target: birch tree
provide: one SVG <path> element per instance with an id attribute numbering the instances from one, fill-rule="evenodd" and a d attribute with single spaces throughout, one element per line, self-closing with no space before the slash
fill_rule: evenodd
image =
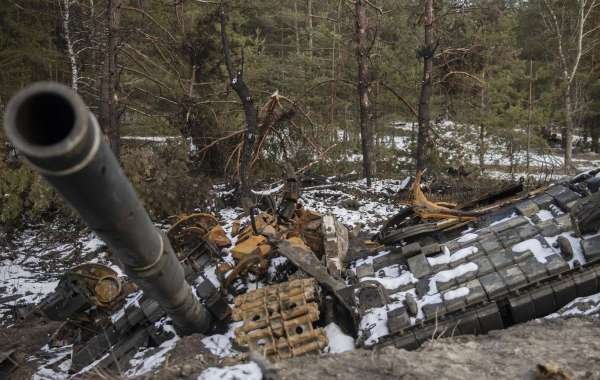
<path id="1" fill-rule="evenodd" d="M 79 67 L 76 54 L 70 25 L 71 21 L 71 7 L 76 3 L 72 0 L 59 0 L 59 6 L 61 11 L 63 27 L 63 36 L 65 40 L 71 71 L 71 86 L 76 92 L 78 89 L 79 71 Z"/>
<path id="2" fill-rule="evenodd" d="M 556 48 L 560 77 L 564 92 L 563 101 L 565 124 L 563 131 L 564 159 L 564 168 L 567 173 L 572 169 L 573 135 L 575 124 L 575 108 L 574 97 L 575 83 L 582 58 L 591 51 L 598 41 L 596 36 L 600 26 L 596 25 L 590 25 L 591 14 L 600 4 L 600 0 L 578 0 L 574 1 L 554 0 L 543 0 L 542 13 L 545 26 L 556 41 Z"/>

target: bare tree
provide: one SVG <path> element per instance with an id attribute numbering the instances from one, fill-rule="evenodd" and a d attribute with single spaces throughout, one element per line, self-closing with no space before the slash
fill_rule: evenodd
<path id="1" fill-rule="evenodd" d="M 371 186 L 371 180 L 374 175 L 376 170 L 375 165 L 373 133 L 373 117 L 372 104 L 369 98 L 370 83 L 369 62 L 369 55 L 370 47 L 367 40 L 367 35 L 369 24 L 367 13 L 367 0 L 355 0 L 355 25 L 356 47 L 356 55 L 358 66 L 357 85 L 357 89 L 359 100 L 359 113 L 363 162 L 363 175 L 367 181 L 367 185 Z"/>
<path id="2" fill-rule="evenodd" d="M 106 6 L 107 14 L 106 12 L 107 21 L 106 28 L 105 51 L 102 76 L 101 81 L 101 89 L 99 113 L 100 124 L 104 132 L 107 137 L 111 148 L 118 158 L 120 155 L 120 138 L 119 121 L 121 113 L 119 109 L 117 92 L 119 85 L 119 71 L 117 65 L 118 50 L 119 46 L 118 35 L 120 16 L 121 0 L 107 0 Z"/>
<path id="3" fill-rule="evenodd" d="M 61 11 L 63 26 L 63 36 L 65 40 L 69 60 L 71 69 L 71 86 L 76 92 L 78 89 L 79 71 L 79 67 L 76 54 L 70 25 L 71 19 L 71 7 L 75 2 L 72 0 L 59 0 L 59 7 Z"/>
<path id="4" fill-rule="evenodd" d="M 313 22 L 312 17 L 313 19 L 312 8 L 312 0 L 307 0 L 307 18 L 308 40 L 308 53 L 309 57 L 313 57 Z"/>
<path id="5" fill-rule="evenodd" d="M 425 168 L 425 161 L 426 149 L 428 142 L 428 137 L 430 126 L 430 111 L 429 106 L 432 89 L 433 60 L 435 49 L 433 42 L 433 0 L 425 0 L 425 10 L 423 23 L 424 25 L 424 44 L 420 49 L 419 54 L 423 59 L 423 75 L 419 100 L 418 111 L 418 124 L 417 143 L 415 157 L 417 173 Z"/>
<path id="6" fill-rule="evenodd" d="M 252 158 L 257 132 L 257 111 L 249 89 L 243 79 L 243 57 L 241 68 L 238 70 L 234 69 L 232 61 L 230 48 L 226 30 L 226 17 L 223 4 L 221 2 L 220 9 L 221 41 L 222 40 L 224 58 L 229 77 L 230 84 L 240 99 L 244 110 L 246 125 L 240 160 L 239 175 L 241 198 L 241 204 L 246 210 L 252 206 L 251 201 L 249 178 L 249 173 L 251 166 Z"/>
<path id="7" fill-rule="evenodd" d="M 594 9 L 600 5 L 600 0 L 578 0 L 565 2 L 561 0 L 543 0 L 543 16 L 546 27 L 551 32 L 557 43 L 557 52 L 564 93 L 564 100 L 565 127 L 563 131 L 564 153 L 564 167 L 566 172 L 570 171 L 572 167 L 573 135 L 575 124 L 574 105 L 573 100 L 574 84 L 582 57 L 591 51 L 595 43 L 591 39 L 600 27 L 596 25 L 589 25 L 590 15 Z"/>

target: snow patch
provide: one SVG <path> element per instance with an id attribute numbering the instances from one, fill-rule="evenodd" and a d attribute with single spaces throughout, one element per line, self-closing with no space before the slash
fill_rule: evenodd
<path id="1" fill-rule="evenodd" d="M 585 297 L 580 297 L 575 299 L 555 313 L 549 315 L 543 318 L 552 319 L 562 317 L 583 316 L 587 316 L 600 313 L 600 293 Z"/>
<path id="2" fill-rule="evenodd" d="M 351 336 L 344 334 L 337 324 L 333 323 L 329 323 L 325 328 L 325 332 L 327 336 L 329 343 L 328 348 L 330 353 L 339 353 L 354 350 L 355 348 L 354 340 Z"/>
<path id="3" fill-rule="evenodd" d="M 212 367 L 205 370 L 198 376 L 197 380 L 248 380 L 262 380 L 263 376 L 260 368 L 255 362 L 250 362 L 245 364 L 241 364 L 220 368 L 216 367 Z"/>
<path id="4" fill-rule="evenodd" d="M 548 210 L 542 209 L 536 213 L 536 215 L 540 221 L 543 221 L 552 219 L 554 218 L 553 214 Z"/>
<path id="5" fill-rule="evenodd" d="M 389 330 L 387 326 L 387 312 L 402 307 L 402 302 L 397 302 L 395 303 L 391 303 L 386 306 L 377 308 L 370 309 L 363 317 L 360 322 L 359 327 L 360 335 L 366 336 L 364 343 L 367 346 L 371 346 L 377 343 L 380 338 L 389 334 Z"/>
<path id="6" fill-rule="evenodd" d="M 532 252 L 537 260 L 544 265 L 547 261 L 546 258 L 557 253 L 552 247 L 543 247 L 540 241 L 536 239 L 530 239 L 525 241 L 524 241 L 517 244 L 512 247 L 512 252 L 524 252 L 528 250 Z"/>
<path id="7" fill-rule="evenodd" d="M 478 235 L 474 233 L 467 233 L 458 238 L 457 242 L 462 243 L 471 241 L 479 237 L 478 236 Z"/>
<path id="8" fill-rule="evenodd" d="M 164 342 L 157 348 L 149 350 L 157 350 L 148 357 L 145 356 L 149 349 L 143 349 L 137 352 L 130 361 L 129 364 L 130 369 L 124 373 L 127 376 L 139 376 L 150 372 L 158 368 L 163 363 L 166 358 L 166 354 L 174 348 L 175 348 L 177 341 L 180 339 L 178 335 L 174 335 L 174 337 Z M 167 325 L 163 325 L 163 328 L 167 329 Z"/>
<path id="9" fill-rule="evenodd" d="M 202 344 L 213 354 L 222 358 L 235 356 L 240 353 L 232 348 L 232 342 L 234 338 L 234 332 L 236 328 L 240 327 L 243 323 L 242 321 L 231 324 L 227 333 L 223 334 L 216 334 L 206 337 L 201 340 Z"/>
<path id="10" fill-rule="evenodd" d="M 394 290 L 399 288 L 405 285 L 418 282 L 418 281 L 411 272 L 405 270 L 400 276 L 396 277 L 363 277 L 360 282 L 369 280 L 370 281 L 375 281 L 380 283 L 383 287 L 387 289 Z"/>
<path id="11" fill-rule="evenodd" d="M 65 380 L 69 378 L 68 371 L 71 365 L 71 359 L 69 359 L 72 349 L 72 345 L 55 348 L 49 348 L 47 344 L 39 350 L 47 357 L 51 358 L 37 369 L 33 375 L 31 380 Z"/>
<path id="12" fill-rule="evenodd" d="M 261 196 L 265 196 L 272 195 L 278 192 L 283 189 L 284 185 L 285 184 L 281 184 L 281 185 L 275 187 L 267 190 L 259 191 L 251 190 L 253 194 Z"/>
<path id="13" fill-rule="evenodd" d="M 443 295 L 444 300 L 449 301 L 458 298 L 464 297 L 468 295 L 470 291 L 468 287 L 461 287 L 459 288 L 447 291 Z"/>
<path id="14" fill-rule="evenodd" d="M 461 260 L 464 258 L 474 254 L 478 252 L 478 248 L 474 246 L 465 247 L 457 251 L 453 254 L 450 254 L 450 252 L 446 246 L 442 246 L 443 253 L 436 256 L 426 258 L 431 266 L 447 264 L 453 262 Z"/>
<path id="15" fill-rule="evenodd" d="M 429 290 L 428 294 L 431 295 L 438 293 L 437 284 L 438 282 L 445 283 L 450 281 L 467 273 L 478 270 L 477 264 L 470 262 L 458 266 L 452 269 L 442 271 L 435 274 L 430 280 L 429 286 Z"/>

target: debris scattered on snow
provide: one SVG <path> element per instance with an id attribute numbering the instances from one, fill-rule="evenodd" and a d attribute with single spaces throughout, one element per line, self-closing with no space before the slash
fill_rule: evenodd
<path id="1" fill-rule="evenodd" d="M 129 370 L 125 372 L 125 376 L 140 376 L 148 373 L 158 368 L 162 364 L 166 357 L 166 354 L 174 348 L 178 340 L 180 339 L 178 335 L 175 335 L 174 337 L 162 343 L 159 347 L 150 349 L 143 349 L 137 352 L 130 361 L 129 366 Z M 153 353 L 149 356 L 145 356 L 149 352 Z M 165 324 L 164 329 L 168 328 Z"/>

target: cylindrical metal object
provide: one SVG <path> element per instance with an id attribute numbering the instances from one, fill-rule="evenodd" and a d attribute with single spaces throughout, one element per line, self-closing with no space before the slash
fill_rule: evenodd
<path id="1" fill-rule="evenodd" d="M 182 333 L 205 332 L 211 328 L 211 315 L 192 293 L 192 288 L 185 280 L 183 271 L 166 236 L 154 226 L 108 145 L 104 141 L 96 119 L 86 106 L 81 98 L 69 88 L 57 83 L 43 82 L 28 87 L 13 97 L 6 108 L 4 126 L 7 137 L 32 166 L 62 195 L 96 234 L 104 240 L 127 275 L 148 295 L 156 300 L 164 308 Z"/>

